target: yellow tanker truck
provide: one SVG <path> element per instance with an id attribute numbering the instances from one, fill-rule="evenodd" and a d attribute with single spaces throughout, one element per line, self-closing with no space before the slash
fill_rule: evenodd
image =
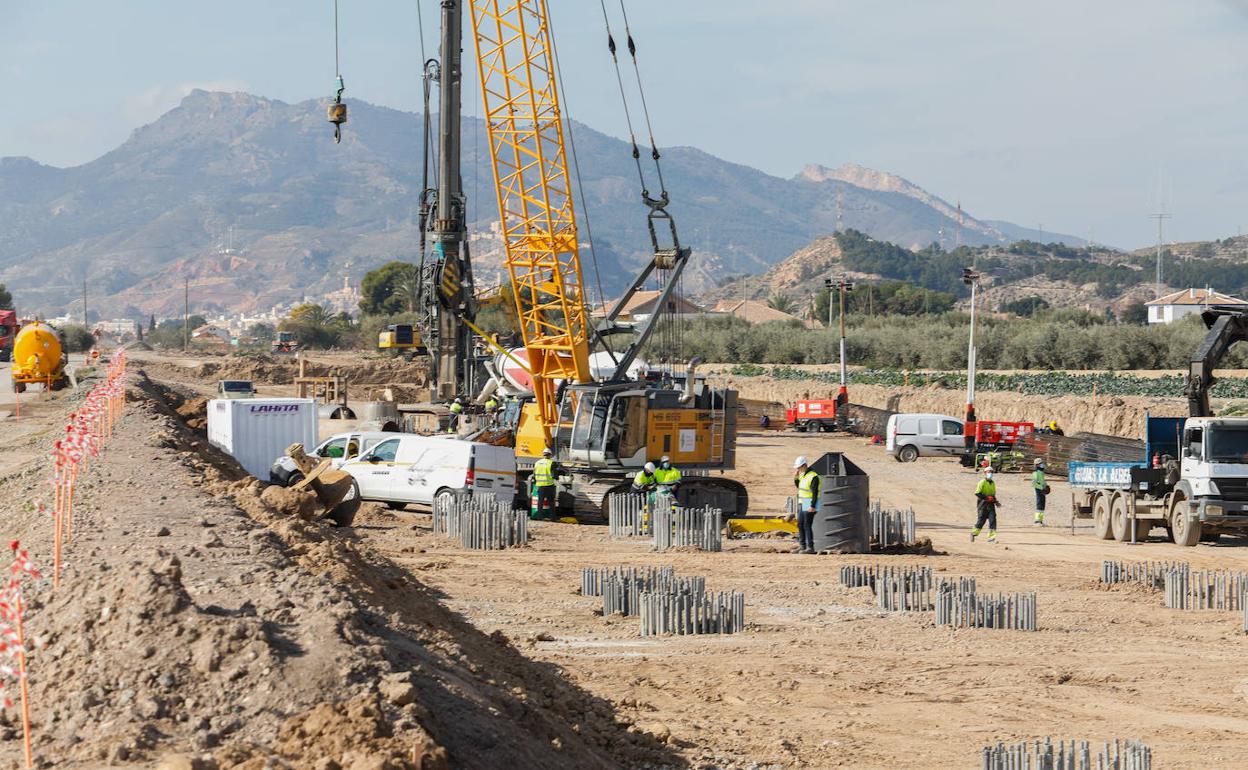
<path id="1" fill-rule="evenodd" d="M 60 337 L 53 328 L 41 322 L 33 322 L 22 327 L 14 339 L 12 359 L 12 377 L 14 390 L 19 393 L 24 392 L 28 384 L 43 384 L 45 389 L 56 390 L 66 387 L 68 380 L 65 373 L 66 359 Z"/>

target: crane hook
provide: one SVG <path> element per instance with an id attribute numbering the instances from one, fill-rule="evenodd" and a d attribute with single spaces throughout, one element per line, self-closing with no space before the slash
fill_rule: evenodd
<path id="1" fill-rule="evenodd" d="M 342 95 L 345 90 L 343 79 L 340 74 L 336 81 L 337 90 L 334 103 L 330 104 L 328 108 L 328 121 L 335 125 L 334 134 L 336 143 L 340 143 L 341 139 L 341 127 L 343 123 L 347 122 L 347 107 L 342 101 Z"/>

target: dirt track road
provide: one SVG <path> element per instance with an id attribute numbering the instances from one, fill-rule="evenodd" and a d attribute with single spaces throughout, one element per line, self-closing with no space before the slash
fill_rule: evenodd
<path id="1" fill-rule="evenodd" d="M 1248 672 L 1241 660 L 1248 646 L 1235 613 L 1166 611 L 1160 596 L 1135 588 L 1102 589 L 1096 584 L 1101 559 L 1185 559 L 1197 566 L 1248 569 L 1248 550 L 1242 540 L 1185 549 L 1163 542 L 1132 546 L 1095 540 L 1086 524 L 1069 534 L 1065 483 L 1054 484 L 1049 529 L 1032 527 L 1030 492 L 1020 475 L 1004 477 L 1000 545 L 968 542 L 975 476 L 951 460 L 930 459 L 902 466 L 859 439 L 769 433 L 743 437 L 737 477 L 750 485 L 754 511 L 783 504 L 793 455 L 845 451 L 871 474 L 871 492 L 887 506 L 914 506 L 921 529 L 945 555 L 926 557 L 818 557 L 789 554 L 787 541 L 732 541 L 721 554 L 650 554 L 642 543 L 609 542 L 602 527 L 539 524 L 531 549 L 485 554 L 464 552 L 429 534 L 427 515 L 404 511 L 360 524 L 360 534 L 447 596 L 446 602 L 487 633 L 499 629 L 531 655 L 561 665 L 574 680 L 683 747 L 691 760 L 741 757 L 785 767 L 974 768 L 982 745 L 1051 735 L 1092 739 L 1141 738 L 1155 748 L 1158 768 L 1248 767 Z M 612 565 L 676 564 L 679 573 L 706 575 L 708 588 L 746 591 L 748 632 L 736 637 L 640 640 L 634 620 L 600 618 L 596 600 L 577 596 L 580 567 Z M 873 608 L 869 590 L 841 588 L 837 569 L 847 563 L 930 564 L 940 575 L 975 576 L 983 592 L 1037 591 L 1041 632 L 959 631 L 936 627 L 930 614 L 886 616 Z"/>

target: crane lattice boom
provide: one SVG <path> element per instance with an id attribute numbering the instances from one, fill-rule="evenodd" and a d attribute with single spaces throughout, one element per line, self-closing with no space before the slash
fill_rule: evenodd
<path id="1" fill-rule="evenodd" d="M 590 381 L 588 327 L 576 226 L 557 89 L 546 0 L 471 0 L 471 22 L 477 50 L 490 154 L 494 171 L 507 266 L 513 283 L 517 316 L 533 375 L 535 396 L 548 442 L 558 419 L 554 382 L 562 378 L 578 383 Z"/>

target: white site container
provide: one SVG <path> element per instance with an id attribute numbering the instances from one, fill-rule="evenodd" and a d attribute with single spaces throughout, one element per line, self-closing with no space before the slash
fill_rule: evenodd
<path id="1" fill-rule="evenodd" d="M 207 424 L 209 443 L 234 457 L 250 475 L 267 480 L 270 468 L 276 458 L 283 455 L 290 444 L 299 443 L 310 449 L 318 444 L 318 420 L 316 402 L 311 399 L 283 398 L 249 398 L 245 399 L 215 399 L 208 402 Z"/>

